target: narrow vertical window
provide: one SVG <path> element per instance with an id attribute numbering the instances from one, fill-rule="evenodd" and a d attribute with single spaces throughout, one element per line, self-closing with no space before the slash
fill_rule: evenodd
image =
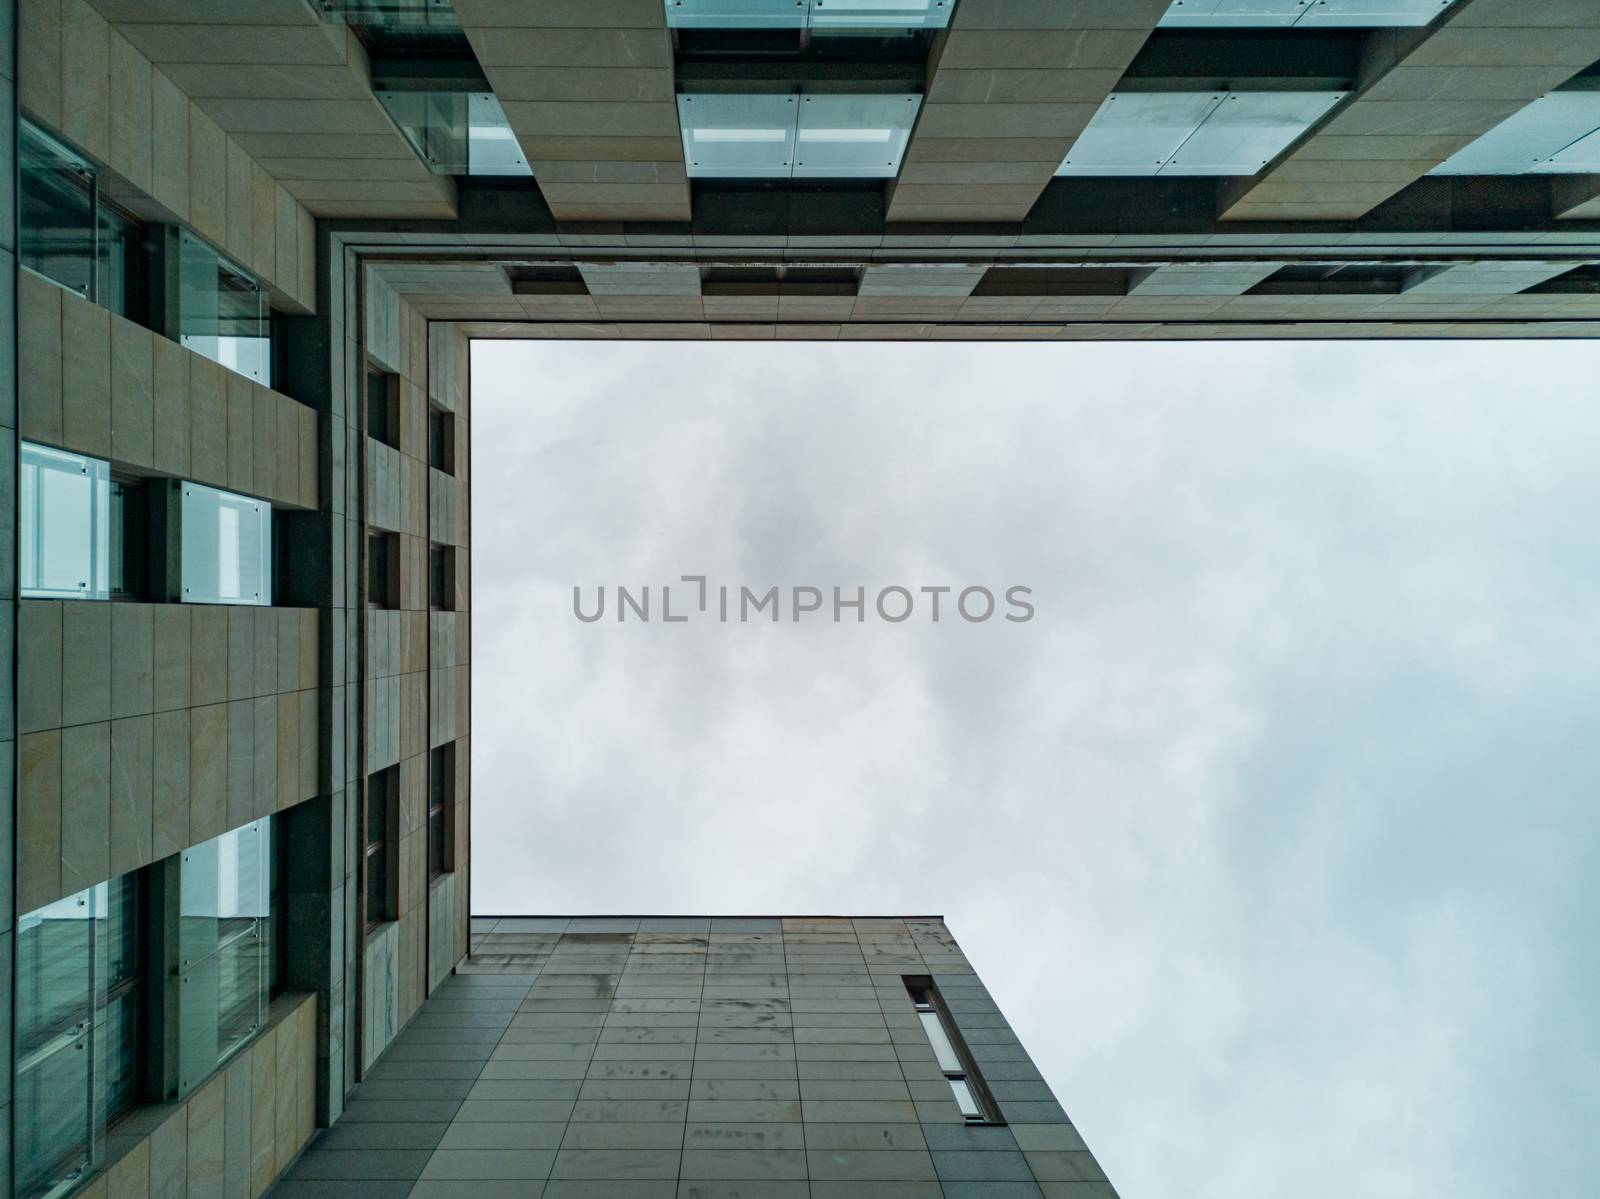
<path id="1" fill-rule="evenodd" d="M 398 448 L 400 440 L 399 429 L 398 378 L 394 375 L 369 366 L 366 376 L 367 436 L 393 448 Z"/>
<path id="2" fill-rule="evenodd" d="M 429 462 L 433 468 L 450 475 L 455 474 L 455 427 L 453 414 L 441 408 L 429 406 Z"/>
<path id="3" fill-rule="evenodd" d="M 429 548 L 429 584 L 430 606 L 434 610 L 451 611 L 455 610 L 455 582 L 454 551 L 452 547 L 434 544 Z"/>
<path id="4" fill-rule="evenodd" d="M 452 870 L 453 866 L 449 843 L 453 818 L 455 784 L 455 745 L 452 743 L 431 749 L 429 763 L 428 851 L 430 880 Z"/>
<path id="5" fill-rule="evenodd" d="M 391 824 L 397 804 L 398 767 L 390 767 L 369 776 L 364 821 L 364 843 L 366 924 L 369 929 L 393 918 L 390 873 Z"/>
<path id="6" fill-rule="evenodd" d="M 968 1123 L 987 1123 L 989 1118 L 976 1081 L 964 1055 L 958 1047 L 945 1013 L 941 1007 L 934 989 L 930 986 L 907 985 L 909 992 L 939 1066 L 944 1074 L 961 1115 Z"/>
<path id="7" fill-rule="evenodd" d="M 400 607 L 399 586 L 400 567 L 398 535 L 391 532 L 371 531 L 367 537 L 367 601 L 369 608 L 396 609 Z"/>

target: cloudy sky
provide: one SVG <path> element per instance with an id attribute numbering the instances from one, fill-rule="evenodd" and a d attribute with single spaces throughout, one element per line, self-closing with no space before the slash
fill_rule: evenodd
<path id="1" fill-rule="evenodd" d="M 1591 1196 L 1600 1168 L 1600 737 L 1595 732 L 1600 663 L 1600 348 L 1569 344 L 1010 345 L 479 342 L 474 351 L 474 909 L 481 912 L 942 913 L 1126 1199 L 1490 1199 Z M 1032 587 L 1032 622 L 832 619 L 660 624 L 658 588 L 688 573 L 736 588 L 939 586 Z M 571 589 L 655 588 L 652 623 L 575 620 Z"/>

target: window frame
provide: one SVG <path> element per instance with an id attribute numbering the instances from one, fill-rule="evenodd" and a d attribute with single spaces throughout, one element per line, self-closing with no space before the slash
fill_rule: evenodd
<path id="1" fill-rule="evenodd" d="M 453 848 L 453 819 L 455 808 L 456 743 L 452 741 L 431 748 L 428 757 L 428 804 L 426 818 L 428 877 L 430 885 L 438 878 L 454 873 L 455 867 Z M 437 841 L 435 834 L 435 817 L 438 823 Z"/>
<path id="2" fill-rule="evenodd" d="M 111 598 L 110 573 L 111 497 L 112 479 L 109 461 L 31 441 L 19 441 L 18 518 L 18 593 L 21 598 L 104 601 Z M 72 590 L 44 585 L 40 579 L 45 566 L 47 519 L 44 485 L 46 470 L 70 475 L 67 464 L 75 464 L 88 485 L 88 526 L 83 532 L 88 542 L 87 580 Z"/>
<path id="3" fill-rule="evenodd" d="M 398 801 L 399 773 L 398 764 L 371 773 L 367 777 L 362 818 L 362 894 L 364 909 L 364 930 L 369 935 L 379 927 L 395 920 L 395 893 L 394 848 Z M 374 798 L 381 804 L 381 835 L 374 835 Z M 374 881 L 382 882 L 381 905 L 374 905 Z M 375 874 L 373 868 L 374 858 L 381 862 L 382 874 Z"/>
<path id="4" fill-rule="evenodd" d="M 925 1036 L 938 1059 L 938 1049 L 928 1032 L 928 1022 L 923 1017 L 932 1015 L 960 1068 L 953 1070 L 939 1062 L 943 1074 L 965 1123 L 969 1125 L 999 1125 L 1005 1122 L 947 1008 L 931 979 L 905 978 L 905 983 L 909 997 L 918 1016 Z M 958 1084 L 971 1098 L 976 1111 L 970 1113 L 962 1106 Z"/>

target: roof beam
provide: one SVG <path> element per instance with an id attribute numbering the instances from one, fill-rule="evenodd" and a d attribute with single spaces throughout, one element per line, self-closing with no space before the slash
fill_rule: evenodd
<path id="1" fill-rule="evenodd" d="M 1171 0 L 962 0 L 934 47 L 925 99 L 897 180 L 892 184 L 887 218 L 892 222 L 935 221 L 1017 222 L 1023 219 L 1051 180 L 1075 140 L 1134 59 Z"/>
<path id="2" fill-rule="evenodd" d="M 455 0 L 455 12 L 520 144 L 552 213 L 562 221 L 687 221 L 690 217 L 689 189 L 674 95 L 672 50 L 661 0 Z"/>
<path id="3" fill-rule="evenodd" d="M 1381 30 L 1371 34 L 1356 91 L 1325 122 L 1261 174 L 1226 191 L 1219 199 L 1219 215 L 1226 221 L 1355 221 L 1421 178 L 1473 140 L 1600 59 L 1600 9 L 1590 0 L 1461 0 L 1434 25 L 1421 30 Z"/>

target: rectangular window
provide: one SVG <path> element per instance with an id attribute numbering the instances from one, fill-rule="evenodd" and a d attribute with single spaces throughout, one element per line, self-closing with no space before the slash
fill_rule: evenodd
<path id="1" fill-rule="evenodd" d="M 270 313 L 265 290 L 243 270 L 224 259 L 205 242 L 185 232 L 180 236 L 179 343 L 226 367 L 271 387 L 271 338 Z"/>
<path id="2" fill-rule="evenodd" d="M 271 839 L 269 818 L 263 818 L 182 852 L 180 867 L 180 911 L 178 961 L 179 995 L 179 1093 L 185 1096 L 241 1048 L 265 1025 L 270 980 L 269 941 Z"/>
<path id="3" fill-rule="evenodd" d="M 400 438 L 399 420 L 398 381 L 397 376 L 369 366 L 366 377 L 367 435 L 393 448 L 399 448 Z"/>
<path id="4" fill-rule="evenodd" d="M 111 489 L 109 464 L 98 459 L 24 442 L 20 452 L 19 541 L 19 586 L 23 597 L 67 599 L 107 599 L 110 594 L 110 511 Z"/>
<path id="5" fill-rule="evenodd" d="M 393 918 L 392 890 L 390 880 L 390 854 L 392 842 L 392 824 L 398 808 L 398 767 L 390 767 L 369 776 L 364 824 L 366 926 L 370 928 Z"/>
<path id="6" fill-rule="evenodd" d="M 429 406 L 429 461 L 433 468 L 450 475 L 455 474 L 455 427 L 454 414 L 443 409 Z"/>
<path id="7" fill-rule="evenodd" d="M 399 609 L 399 541 L 397 533 L 373 531 L 367 535 L 367 602 L 369 607 L 383 609 Z"/>
<path id="8" fill-rule="evenodd" d="M 429 757 L 429 789 L 428 830 L 429 874 L 430 880 L 454 869 L 450 843 L 452 834 L 455 787 L 455 745 L 451 743 L 431 750 Z"/>
<path id="9" fill-rule="evenodd" d="M 81 296 L 130 319 L 143 320 L 147 250 L 143 225 L 104 197 L 95 168 L 59 142 L 24 120 L 18 128 L 21 264 Z"/>
<path id="10" fill-rule="evenodd" d="M 932 986 L 927 984 L 917 985 L 908 983 L 908 990 L 938 1064 L 945 1076 L 957 1105 L 964 1119 L 970 1123 L 988 1123 L 990 1119 L 973 1071 L 952 1033 L 952 1028 Z"/>
<path id="11" fill-rule="evenodd" d="M 272 511 L 268 502 L 186 481 L 182 484 L 180 509 L 182 598 L 184 602 L 259 605 L 271 605 Z"/>
<path id="12" fill-rule="evenodd" d="M 430 609 L 452 612 L 455 608 L 455 552 L 452 546 L 430 545 L 429 558 L 429 577 Z"/>
<path id="13" fill-rule="evenodd" d="M 145 921 L 142 878 L 133 873 L 70 895 L 18 920 L 15 1034 L 15 1194 L 30 1199 L 59 1194 L 104 1160 L 105 1127 L 139 1100 L 144 952 L 142 928 Z"/>

